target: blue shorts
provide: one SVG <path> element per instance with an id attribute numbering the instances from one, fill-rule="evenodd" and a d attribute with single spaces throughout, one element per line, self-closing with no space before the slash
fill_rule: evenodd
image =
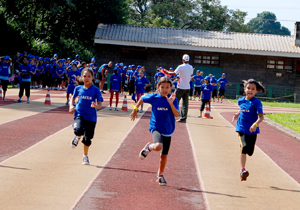
<path id="1" fill-rule="evenodd" d="M 71 93 L 72 95 L 76 86 L 74 85 L 68 85 L 66 93 L 69 94 Z"/>

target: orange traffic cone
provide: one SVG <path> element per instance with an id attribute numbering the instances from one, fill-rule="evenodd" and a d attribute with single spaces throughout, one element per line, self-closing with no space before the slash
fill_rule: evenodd
<path id="1" fill-rule="evenodd" d="M 210 116 L 210 105 L 211 104 L 207 103 L 205 108 L 205 112 L 203 118 L 207 118 L 212 119 L 214 118 Z"/>
<path id="2" fill-rule="evenodd" d="M 2 85 L 0 85 L 0 100 L 2 101 L 3 100 L 2 93 Z"/>
<path id="3" fill-rule="evenodd" d="M 128 111 L 127 104 L 127 99 L 126 95 L 125 95 L 122 106 L 122 109 L 120 110 L 125 111 L 127 112 Z"/>
<path id="4" fill-rule="evenodd" d="M 48 89 L 46 96 L 45 103 L 43 104 L 47 105 L 51 105 L 50 94 L 50 90 Z"/>

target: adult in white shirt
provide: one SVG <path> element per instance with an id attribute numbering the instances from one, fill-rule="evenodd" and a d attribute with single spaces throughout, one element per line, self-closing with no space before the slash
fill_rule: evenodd
<path id="1" fill-rule="evenodd" d="M 174 72 L 165 70 L 164 69 L 165 73 L 172 75 L 176 75 L 179 74 L 179 80 L 176 93 L 176 96 L 179 102 L 182 97 L 181 117 L 177 122 L 187 123 L 186 122 L 188 112 L 189 98 L 190 84 L 191 76 L 193 73 L 193 68 L 189 63 L 190 58 L 188 54 L 184 54 L 182 58 L 183 64 L 179 65 Z"/>

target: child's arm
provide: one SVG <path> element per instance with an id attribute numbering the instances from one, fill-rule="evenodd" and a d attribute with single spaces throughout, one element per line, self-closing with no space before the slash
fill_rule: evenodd
<path id="1" fill-rule="evenodd" d="M 147 85 L 143 88 L 146 90 L 146 88 L 151 84 L 150 83 L 146 84 Z"/>
<path id="2" fill-rule="evenodd" d="M 232 122 L 235 120 L 237 120 L 240 114 L 240 109 L 237 113 L 233 114 L 233 117 Z"/>
<path id="3" fill-rule="evenodd" d="M 176 97 L 176 94 L 174 93 L 173 92 L 169 98 L 166 96 L 166 98 L 170 105 L 173 113 L 175 117 L 178 117 L 179 116 L 179 112 L 176 108 L 173 103 Z"/>
<path id="4" fill-rule="evenodd" d="M 259 113 L 258 116 L 258 118 L 256 122 L 252 124 L 252 125 L 249 130 L 251 133 L 256 131 L 257 127 L 259 127 L 260 124 L 264 119 L 263 113 Z"/>
<path id="5" fill-rule="evenodd" d="M 139 100 L 136 105 L 137 106 L 132 105 L 134 109 L 133 110 L 130 115 L 131 116 L 131 120 L 134 121 L 137 116 L 137 111 L 139 107 L 143 102 L 142 99 L 139 99 Z"/>
<path id="6" fill-rule="evenodd" d="M 76 109 L 75 105 L 74 107 L 75 99 L 76 98 L 72 97 L 72 100 L 69 104 L 69 112 L 70 114 L 74 114 Z"/>
<path id="7" fill-rule="evenodd" d="M 101 109 L 102 107 L 102 102 L 97 102 L 97 99 L 94 103 L 94 100 L 91 105 L 92 108 Z"/>

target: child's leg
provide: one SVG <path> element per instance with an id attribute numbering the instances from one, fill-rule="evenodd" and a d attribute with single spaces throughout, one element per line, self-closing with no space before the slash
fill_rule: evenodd
<path id="1" fill-rule="evenodd" d="M 119 91 L 115 91 L 116 93 L 116 108 L 118 106 L 119 98 Z"/>
<path id="2" fill-rule="evenodd" d="M 159 176 L 163 174 L 167 161 L 167 156 L 169 155 L 165 155 L 161 154 L 160 156 L 160 160 L 158 174 Z"/>
<path id="3" fill-rule="evenodd" d="M 110 96 L 110 107 L 112 107 L 112 103 L 113 97 L 115 91 L 112 91 L 111 89 Z"/>
<path id="4" fill-rule="evenodd" d="M 197 117 L 202 117 L 202 113 L 204 109 L 206 103 L 204 99 L 202 99 L 201 104 L 200 111 L 200 115 Z"/>
<path id="5" fill-rule="evenodd" d="M 241 165 L 241 169 L 245 169 L 246 161 L 246 154 L 241 153 L 240 158 Z"/>

